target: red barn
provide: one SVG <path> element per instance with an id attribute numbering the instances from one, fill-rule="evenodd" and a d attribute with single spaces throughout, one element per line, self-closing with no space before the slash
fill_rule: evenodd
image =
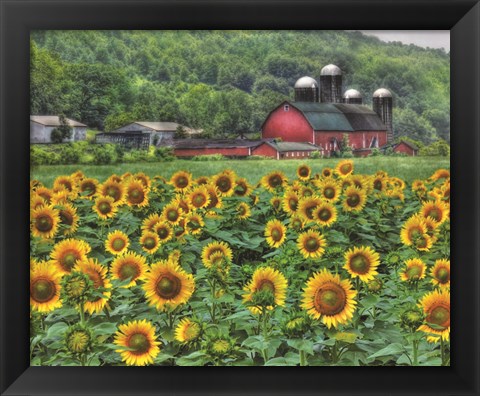
<path id="1" fill-rule="evenodd" d="M 374 111 L 363 105 L 353 104 L 306 102 L 293 102 L 285 101 L 269 114 L 262 126 L 262 139 L 280 138 L 286 142 L 306 142 L 325 148 L 325 155 L 329 156 L 331 152 L 339 150 L 344 133 L 348 135 L 350 144 L 354 150 L 381 147 L 387 143 L 387 128 L 380 118 Z"/>
<path id="2" fill-rule="evenodd" d="M 252 155 L 252 149 L 262 143 L 261 141 L 256 141 L 236 139 L 182 139 L 174 142 L 174 154 L 178 157 L 191 157 L 203 155 L 220 154 L 227 157 L 246 157 Z"/>
<path id="3" fill-rule="evenodd" d="M 403 153 L 409 156 L 414 156 L 418 155 L 418 150 L 419 150 L 417 146 L 409 142 L 401 140 L 397 143 L 393 144 L 389 144 L 382 147 L 381 150 L 385 152 L 388 148 L 392 148 L 393 152 L 398 153 Z"/>
<path id="4" fill-rule="evenodd" d="M 311 153 L 319 151 L 323 154 L 323 150 L 319 147 L 309 143 L 299 142 L 278 142 L 265 140 L 265 141 L 260 142 L 261 144 L 252 149 L 252 155 L 265 156 L 277 159 L 304 159 L 310 157 Z"/>

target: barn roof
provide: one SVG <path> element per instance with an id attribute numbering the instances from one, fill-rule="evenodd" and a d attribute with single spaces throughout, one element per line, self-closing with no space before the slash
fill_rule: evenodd
<path id="1" fill-rule="evenodd" d="M 133 122 L 133 124 L 137 124 L 156 131 L 176 131 L 176 130 L 179 125 L 178 123 L 172 122 L 157 122 L 139 121 L 135 121 L 137 122 Z"/>
<path id="2" fill-rule="evenodd" d="M 279 152 L 300 151 L 315 151 L 321 149 L 320 147 L 306 142 L 305 143 L 299 142 L 283 142 L 267 141 L 263 141 L 267 144 L 273 147 Z"/>
<path id="3" fill-rule="evenodd" d="M 413 150 L 419 150 L 419 149 L 416 145 L 405 140 L 401 140 L 395 143 L 389 143 L 385 145 L 380 148 L 382 150 L 384 150 L 390 147 L 395 148 L 401 144 L 403 143 L 404 144 L 409 147 Z"/>
<path id="4" fill-rule="evenodd" d="M 301 111 L 314 130 L 327 131 L 368 131 L 372 130 L 377 131 L 382 131 L 387 130 L 386 126 L 375 112 L 367 107 L 362 105 L 354 104 L 303 102 L 295 102 L 289 104 L 293 107 Z"/>
<path id="5" fill-rule="evenodd" d="M 30 121 L 46 126 L 60 126 L 59 116 L 49 115 L 31 115 L 30 117 Z M 69 126 L 74 127 L 86 127 L 88 126 L 84 124 L 74 120 L 67 118 L 67 119 Z"/>
<path id="6" fill-rule="evenodd" d="M 263 141 L 257 140 L 230 139 L 229 139 L 183 139 L 179 140 L 175 140 L 173 144 L 175 148 L 180 149 L 196 149 L 219 148 L 225 148 L 254 147 L 258 146 L 263 143 Z"/>

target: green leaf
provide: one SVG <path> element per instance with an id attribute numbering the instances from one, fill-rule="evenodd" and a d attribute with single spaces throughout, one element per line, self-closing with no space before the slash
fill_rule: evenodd
<path id="1" fill-rule="evenodd" d="M 313 341 L 309 340 L 297 339 L 289 339 L 286 344 L 293 348 L 300 351 L 303 351 L 308 354 L 313 355 L 314 353 L 313 349 L 314 345 Z"/>
<path id="2" fill-rule="evenodd" d="M 367 358 L 372 359 L 387 356 L 394 356 L 404 352 L 405 350 L 404 346 L 402 344 L 398 343 L 393 343 L 371 355 Z"/>
<path id="3" fill-rule="evenodd" d="M 117 325 L 114 323 L 107 322 L 103 322 L 93 327 L 94 334 L 97 336 L 104 335 L 112 335 L 116 333 L 117 329 Z"/>

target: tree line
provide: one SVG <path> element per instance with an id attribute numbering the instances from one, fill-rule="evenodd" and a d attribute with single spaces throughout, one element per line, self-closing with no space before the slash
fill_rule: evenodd
<path id="1" fill-rule="evenodd" d="M 371 107 L 371 95 L 379 87 L 387 87 L 394 95 L 394 129 L 396 134 L 428 143 L 441 138 L 449 141 L 450 56 L 442 50 L 426 49 L 399 43 L 386 43 L 358 32 L 332 31 L 33 31 L 31 37 L 31 114 L 64 114 L 97 129 L 109 131 L 134 120 L 178 122 L 203 131 L 205 137 L 222 137 L 258 133 L 267 114 L 283 100 L 293 98 L 293 87 L 296 80 L 305 75 L 318 79 L 322 67 L 330 62 L 337 65 L 344 71 L 344 89 L 355 88 L 363 94 L 365 104 Z"/>

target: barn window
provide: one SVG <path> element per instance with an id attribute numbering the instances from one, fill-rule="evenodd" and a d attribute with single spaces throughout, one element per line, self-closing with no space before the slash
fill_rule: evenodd
<path id="1" fill-rule="evenodd" d="M 284 105 L 284 111 L 288 112 L 289 110 L 289 105 Z"/>
<path id="2" fill-rule="evenodd" d="M 370 148 L 378 148 L 378 141 L 376 137 L 373 137 L 370 145 Z"/>
<path id="3" fill-rule="evenodd" d="M 297 157 L 301 156 L 300 155 L 300 152 L 297 152 Z"/>

